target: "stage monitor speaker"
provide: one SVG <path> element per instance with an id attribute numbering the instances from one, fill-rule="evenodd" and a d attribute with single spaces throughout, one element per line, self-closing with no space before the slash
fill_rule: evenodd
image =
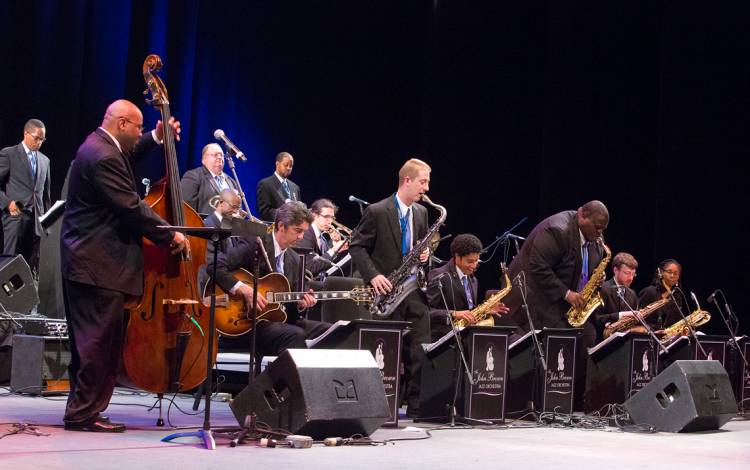
<path id="1" fill-rule="evenodd" d="M 329 437 L 349 437 L 356 434 L 368 436 L 388 420 L 390 415 L 380 371 L 370 351 L 364 350 L 289 349 L 280 354 L 263 372 L 229 404 L 239 424 L 244 425 L 248 416 L 255 413 L 258 422 L 296 434 L 307 435 L 317 439 Z"/>
<path id="2" fill-rule="evenodd" d="M 68 368 L 70 361 L 70 350 L 68 338 L 21 335 L 14 335 L 12 352 L 11 389 L 14 393 L 44 394 L 65 393 L 69 391 Z"/>
<path id="3" fill-rule="evenodd" d="M 657 431 L 676 432 L 689 432 L 718 429 L 738 413 L 738 409 L 728 376 L 723 366 L 717 361 L 695 360 L 679 360 L 674 362 L 643 388 L 625 402 L 624 406 L 635 424 L 653 426 Z"/>
<path id="4" fill-rule="evenodd" d="M 30 268 L 25 259 L 20 254 L 13 257 L 7 256 L 0 256 L 0 304 L 6 311 L 27 314 L 39 303 L 39 299 L 37 289 L 34 282 Z"/>

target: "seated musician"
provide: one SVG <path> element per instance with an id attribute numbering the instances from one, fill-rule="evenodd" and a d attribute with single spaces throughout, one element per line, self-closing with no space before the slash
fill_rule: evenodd
<path id="1" fill-rule="evenodd" d="M 670 293 L 674 297 L 673 301 L 668 303 L 655 311 L 647 318 L 649 325 L 658 332 L 682 319 L 681 318 L 680 311 L 674 302 L 677 302 L 684 315 L 690 314 L 690 308 L 681 290 L 676 290 L 680 280 L 682 268 L 680 263 L 673 259 L 668 259 L 661 262 L 656 269 L 651 284 L 640 291 L 638 298 L 640 305 L 646 305 L 663 298 L 670 298 Z"/>
<path id="2" fill-rule="evenodd" d="M 310 208 L 313 215 L 313 221 L 305 232 L 302 241 L 294 248 L 299 252 L 304 252 L 306 256 L 306 269 L 315 277 L 330 268 L 332 264 L 344 257 L 348 249 L 348 243 L 337 230 L 333 227 L 332 223 L 338 208 L 331 200 L 322 198 L 313 202 Z"/>
<path id="3" fill-rule="evenodd" d="M 603 331 L 606 326 L 626 316 L 632 316 L 631 308 L 638 309 L 638 299 L 635 291 L 630 287 L 635 277 L 638 264 L 637 260 L 627 252 L 620 252 L 615 255 L 612 262 L 613 277 L 603 282 L 600 288 L 600 294 L 604 304 L 594 312 L 598 341 L 603 339 Z"/>
<path id="4" fill-rule="evenodd" d="M 476 324 L 476 320 L 470 310 L 478 305 L 478 282 L 474 274 L 478 266 L 480 254 L 483 248 L 481 242 L 476 236 L 469 234 L 460 234 L 454 238 L 450 246 L 452 258 L 449 262 L 442 266 L 431 270 L 428 279 L 427 295 L 430 308 L 430 323 L 433 342 L 450 331 L 451 325 L 449 314 L 453 321 L 463 320 L 470 325 Z M 508 308 L 501 302 L 493 306 L 493 312 L 499 315 L 509 312 Z"/>
<path id="5" fill-rule="evenodd" d="M 288 202 L 281 206 L 276 213 L 274 232 L 262 237 L 262 245 L 259 270 L 261 277 L 271 272 L 282 273 L 288 280 L 292 290 L 296 290 L 299 282 L 298 265 L 298 255 L 290 248 L 300 241 L 312 220 L 312 215 L 305 205 L 299 202 Z M 261 355 L 276 355 L 288 348 L 306 348 L 305 339 L 313 338 L 324 332 L 330 325 L 326 323 L 308 320 L 303 317 L 302 311 L 316 304 L 316 299 L 308 293 L 297 303 L 286 304 L 287 321 L 282 323 L 264 321 L 257 323 L 257 353 Z M 238 238 L 236 246 L 228 247 L 226 253 L 220 255 L 217 262 L 217 284 L 224 290 L 233 294 L 240 294 L 244 297 L 246 305 L 251 306 L 253 299 L 253 289 L 250 285 L 240 282 L 232 273 L 241 267 L 253 272 L 253 255 L 257 247 L 256 239 Z M 260 294 L 257 298 L 259 311 L 265 308 L 268 302 Z M 208 260 L 208 272 L 211 272 L 212 261 Z"/>
<path id="6" fill-rule="evenodd" d="M 241 208 L 241 202 L 239 194 L 233 189 L 226 189 L 221 191 L 216 200 L 214 212 L 204 219 L 204 225 L 207 227 L 231 229 L 231 217 L 237 216 Z M 202 293 L 208 276 L 204 265 L 199 271 L 199 286 Z M 229 238 L 220 241 L 220 248 L 219 253 L 226 252 L 227 247 L 235 244 L 235 238 Z M 206 250 L 206 258 L 207 264 L 213 260 L 214 244 L 209 240 Z"/>

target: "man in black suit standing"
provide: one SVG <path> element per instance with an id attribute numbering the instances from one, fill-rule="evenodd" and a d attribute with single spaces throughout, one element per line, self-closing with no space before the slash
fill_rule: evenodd
<path id="1" fill-rule="evenodd" d="M 450 246 L 452 257 L 450 261 L 443 266 L 431 270 L 428 277 L 427 295 L 430 307 L 431 328 L 433 340 L 437 340 L 451 330 L 451 323 L 463 319 L 467 324 L 472 325 L 476 323 L 476 318 L 472 315 L 471 310 L 480 304 L 478 293 L 478 281 L 474 275 L 479 263 L 480 255 L 483 249 L 481 241 L 475 236 L 471 234 L 460 234 L 453 239 Z M 491 310 L 498 315 L 508 313 L 508 308 L 500 301 Z"/>
<path id="2" fill-rule="evenodd" d="M 585 300 L 580 293 L 588 276 L 592 274 L 603 257 L 603 249 L 595 242 L 601 237 L 609 222 L 609 214 L 604 204 L 599 201 L 591 201 L 574 211 L 564 211 L 544 219 L 531 231 L 518 254 L 510 264 L 510 277 L 515 278 L 522 270 L 525 274 L 528 305 L 536 328 L 568 328 L 566 313 L 571 306 L 584 307 Z M 515 321 L 527 332 L 529 327 L 522 308 L 518 289 L 514 289 L 505 300 Z M 594 345 L 596 334 L 592 321 L 587 321 L 584 326 L 583 341 L 588 346 Z"/>
<path id="3" fill-rule="evenodd" d="M 348 243 L 333 227 L 332 223 L 338 208 L 331 200 L 323 198 L 313 202 L 310 208 L 313 215 L 313 221 L 305 232 L 302 241 L 297 245 L 296 250 L 306 254 L 306 268 L 314 277 L 328 269 L 345 255 L 348 250 Z"/>
<path id="4" fill-rule="evenodd" d="M 40 238 L 43 229 L 37 218 L 51 206 L 50 185 L 50 159 L 39 150 L 46 139 L 46 127 L 39 119 L 29 119 L 24 126 L 24 134 L 22 142 L 17 145 L 0 150 L 0 205 L 3 209 L 2 218 L 4 237 L 4 245 L 3 254 L 9 256 L 20 254 L 25 258 L 35 275 L 38 271 Z"/>
<path id="5" fill-rule="evenodd" d="M 417 241 L 424 237 L 429 229 L 427 209 L 416 202 L 429 190 L 431 168 L 423 160 L 409 159 L 399 171 L 399 185 L 396 193 L 367 207 L 352 237 L 350 251 L 356 266 L 366 283 L 371 285 L 380 295 L 389 292 L 394 288 L 386 277 L 400 266 L 403 258 Z M 429 310 L 425 294 L 417 288 L 393 312 L 392 319 L 411 321 L 411 331 L 405 338 L 406 389 L 407 413 L 410 417 L 418 416 L 421 369 L 425 358 L 422 344 L 430 342 Z M 429 256 L 429 249 L 420 254 L 421 262 L 426 262 Z"/>
<path id="6" fill-rule="evenodd" d="M 224 172 L 224 154 L 220 146 L 215 143 L 209 143 L 202 150 L 202 166 L 185 172 L 181 180 L 181 187 L 184 200 L 200 214 L 205 217 L 213 212 L 210 202 L 212 198 L 218 196 L 223 189 L 237 189 L 235 181 Z"/>
<path id="7" fill-rule="evenodd" d="M 600 289 L 603 305 L 594 313 L 597 325 L 598 340 L 603 339 L 603 331 L 606 326 L 627 316 L 633 316 L 631 309 L 639 309 L 637 293 L 630 287 L 635 277 L 638 264 L 637 260 L 630 253 L 622 252 L 616 254 L 612 261 L 613 277 L 603 282 Z"/>
<path id="8" fill-rule="evenodd" d="M 88 136 L 77 152 L 69 173 L 69 188 L 61 233 L 61 260 L 71 357 L 69 372 L 71 386 L 64 418 L 66 430 L 100 432 L 123 432 L 125 425 L 111 422 L 100 414 L 108 405 L 113 392 L 122 352 L 124 329 L 124 303 L 127 296 L 142 296 L 143 286 L 142 236 L 146 237 L 176 254 L 185 249 L 186 241 L 182 233 L 159 230 L 156 226 L 167 225 L 138 195 L 130 160 L 131 156 L 155 148 L 163 135 L 161 121 L 154 131 L 142 136 L 143 115 L 134 104 L 125 100 L 117 100 L 108 107 L 100 127 Z M 173 120 L 169 124 L 179 134 L 179 123 Z"/>
<path id="9" fill-rule="evenodd" d="M 288 179 L 292 172 L 294 160 L 291 154 L 287 152 L 281 152 L 276 156 L 275 169 L 275 173 L 259 181 L 257 186 L 256 193 L 257 210 L 261 219 L 265 221 L 271 221 L 275 220 L 275 213 L 277 208 L 288 201 L 301 201 L 299 186 L 292 181 Z"/>
<path id="10" fill-rule="evenodd" d="M 297 291 L 299 283 L 299 265 L 298 256 L 291 248 L 299 242 L 312 219 L 312 215 L 305 205 L 299 202 L 290 202 L 282 205 L 276 212 L 274 232 L 262 238 L 259 273 L 263 276 L 271 272 L 278 272 L 286 277 L 293 291 Z M 316 299 L 308 293 L 298 303 L 286 304 L 287 321 L 282 323 L 265 321 L 257 323 L 257 352 L 263 355 L 276 355 L 289 348 L 306 348 L 305 339 L 313 338 L 326 331 L 330 324 L 305 319 L 300 312 L 316 304 Z M 217 284 L 229 293 L 243 295 L 246 305 L 251 306 L 253 301 L 253 289 L 250 285 L 240 282 L 232 272 L 242 267 L 252 272 L 254 268 L 253 261 L 258 239 L 239 238 L 236 245 L 228 248 L 227 252 L 219 255 L 217 262 Z M 257 298 L 259 311 L 266 307 L 268 301 L 260 294 Z M 212 260 L 208 260 L 207 271 L 212 272 Z"/>

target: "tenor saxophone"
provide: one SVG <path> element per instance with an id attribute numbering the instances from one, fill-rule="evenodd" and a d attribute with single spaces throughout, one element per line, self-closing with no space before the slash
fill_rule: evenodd
<path id="1" fill-rule="evenodd" d="M 418 288 L 426 289 L 426 275 L 419 259 L 422 252 L 429 247 L 433 235 L 444 223 L 447 216 L 447 210 L 442 206 L 434 203 L 426 195 L 422 195 L 422 201 L 434 207 L 440 212 L 440 216 L 421 239 L 414 244 L 410 252 L 405 255 L 400 266 L 387 277 L 393 287 L 391 291 L 385 294 L 376 294 L 373 302 L 370 307 L 371 314 L 377 318 L 389 317 L 400 303 L 412 292 Z M 417 269 L 416 278 L 413 276 L 415 268 Z"/>
<path id="2" fill-rule="evenodd" d="M 475 326 L 494 326 L 494 317 L 492 314 L 491 309 L 499 302 L 510 292 L 512 288 L 507 269 L 504 263 L 501 263 L 501 273 L 503 274 L 505 286 L 500 290 L 487 299 L 481 304 L 470 311 L 472 315 L 476 320 Z M 454 324 L 458 327 L 462 328 L 468 325 L 465 319 L 459 319 Z"/>
<path id="3" fill-rule="evenodd" d="M 569 324 L 574 327 L 581 327 L 596 309 L 604 303 L 599 292 L 599 285 L 604 280 L 606 267 L 611 257 L 611 252 L 608 246 L 604 243 L 602 238 L 598 238 L 596 242 L 601 244 L 605 252 L 605 256 L 600 262 L 587 282 L 580 293 L 586 301 L 585 307 L 579 310 L 572 305 L 567 313 L 567 319 Z"/>
<path id="4" fill-rule="evenodd" d="M 612 323 L 604 329 L 603 336 L 606 339 L 614 333 L 620 332 L 629 331 L 641 325 L 637 318 L 634 316 L 626 316 Z M 639 316 L 643 320 L 652 313 L 671 301 L 671 298 L 663 298 L 651 303 L 634 313 Z"/>

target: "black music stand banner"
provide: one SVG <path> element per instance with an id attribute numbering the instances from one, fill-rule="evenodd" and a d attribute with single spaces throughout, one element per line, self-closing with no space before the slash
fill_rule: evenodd
<path id="1" fill-rule="evenodd" d="M 662 370 L 667 367 L 676 360 L 718 360 L 726 369 L 726 353 L 727 343 L 730 338 L 725 335 L 711 335 L 697 334 L 701 345 L 705 351 L 705 355 L 700 349 L 694 339 L 687 336 L 680 336 L 666 346 L 667 353 L 660 351 L 660 363 Z"/>
<path id="2" fill-rule="evenodd" d="M 474 420 L 491 421 L 498 424 L 504 421 L 506 388 L 507 384 L 507 354 L 510 336 L 515 329 L 511 327 L 471 326 L 461 330 L 460 334 L 472 378 L 472 383 L 467 379 L 455 342 L 453 332 L 449 332 L 434 343 L 423 345 L 428 359 L 422 371 L 420 395 L 420 420 L 448 421 L 456 390 L 456 382 L 460 368 L 460 377 L 458 395 L 456 402 L 457 418 L 467 421 Z"/>
<path id="3" fill-rule="evenodd" d="M 383 424 L 389 426 L 398 426 L 398 408 L 400 392 L 400 377 L 401 351 L 403 330 L 408 326 L 410 322 L 397 321 L 361 320 L 341 320 L 335 323 L 325 332 L 315 339 L 305 341 L 310 349 L 352 349 L 369 350 L 372 354 L 380 371 L 387 400 L 390 414 L 390 419 Z"/>
<path id="4" fill-rule="evenodd" d="M 741 393 L 737 395 L 740 396 L 740 410 L 750 410 L 750 367 L 746 366 L 742 362 L 740 369 L 742 371 L 741 378 Z M 750 356 L 750 342 L 746 337 L 742 343 L 743 353 L 746 359 Z"/>
<path id="5" fill-rule="evenodd" d="M 537 332 L 544 351 L 548 371 L 544 371 L 536 358 L 530 331 L 509 346 L 508 394 L 506 409 L 514 415 L 521 415 L 530 411 L 555 412 L 565 414 L 572 414 L 573 408 L 575 365 L 578 340 L 581 330 L 576 328 L 562 329 L 545 328 Z"/>
<path id="6" fill-rule="evenodd" d="M 658 345 L 651 345 L 651 337 L 647 334 L 624 332 L 618 332 L 588 350 L 589 356 L 588 367 L 586 379 L 585 412 L 589 413 L 600 410 L 603 406 L 613 403 L 623 403 L 636 392 L 649 383 L 658 372 L 658 355 L 654 352 Z"/>

